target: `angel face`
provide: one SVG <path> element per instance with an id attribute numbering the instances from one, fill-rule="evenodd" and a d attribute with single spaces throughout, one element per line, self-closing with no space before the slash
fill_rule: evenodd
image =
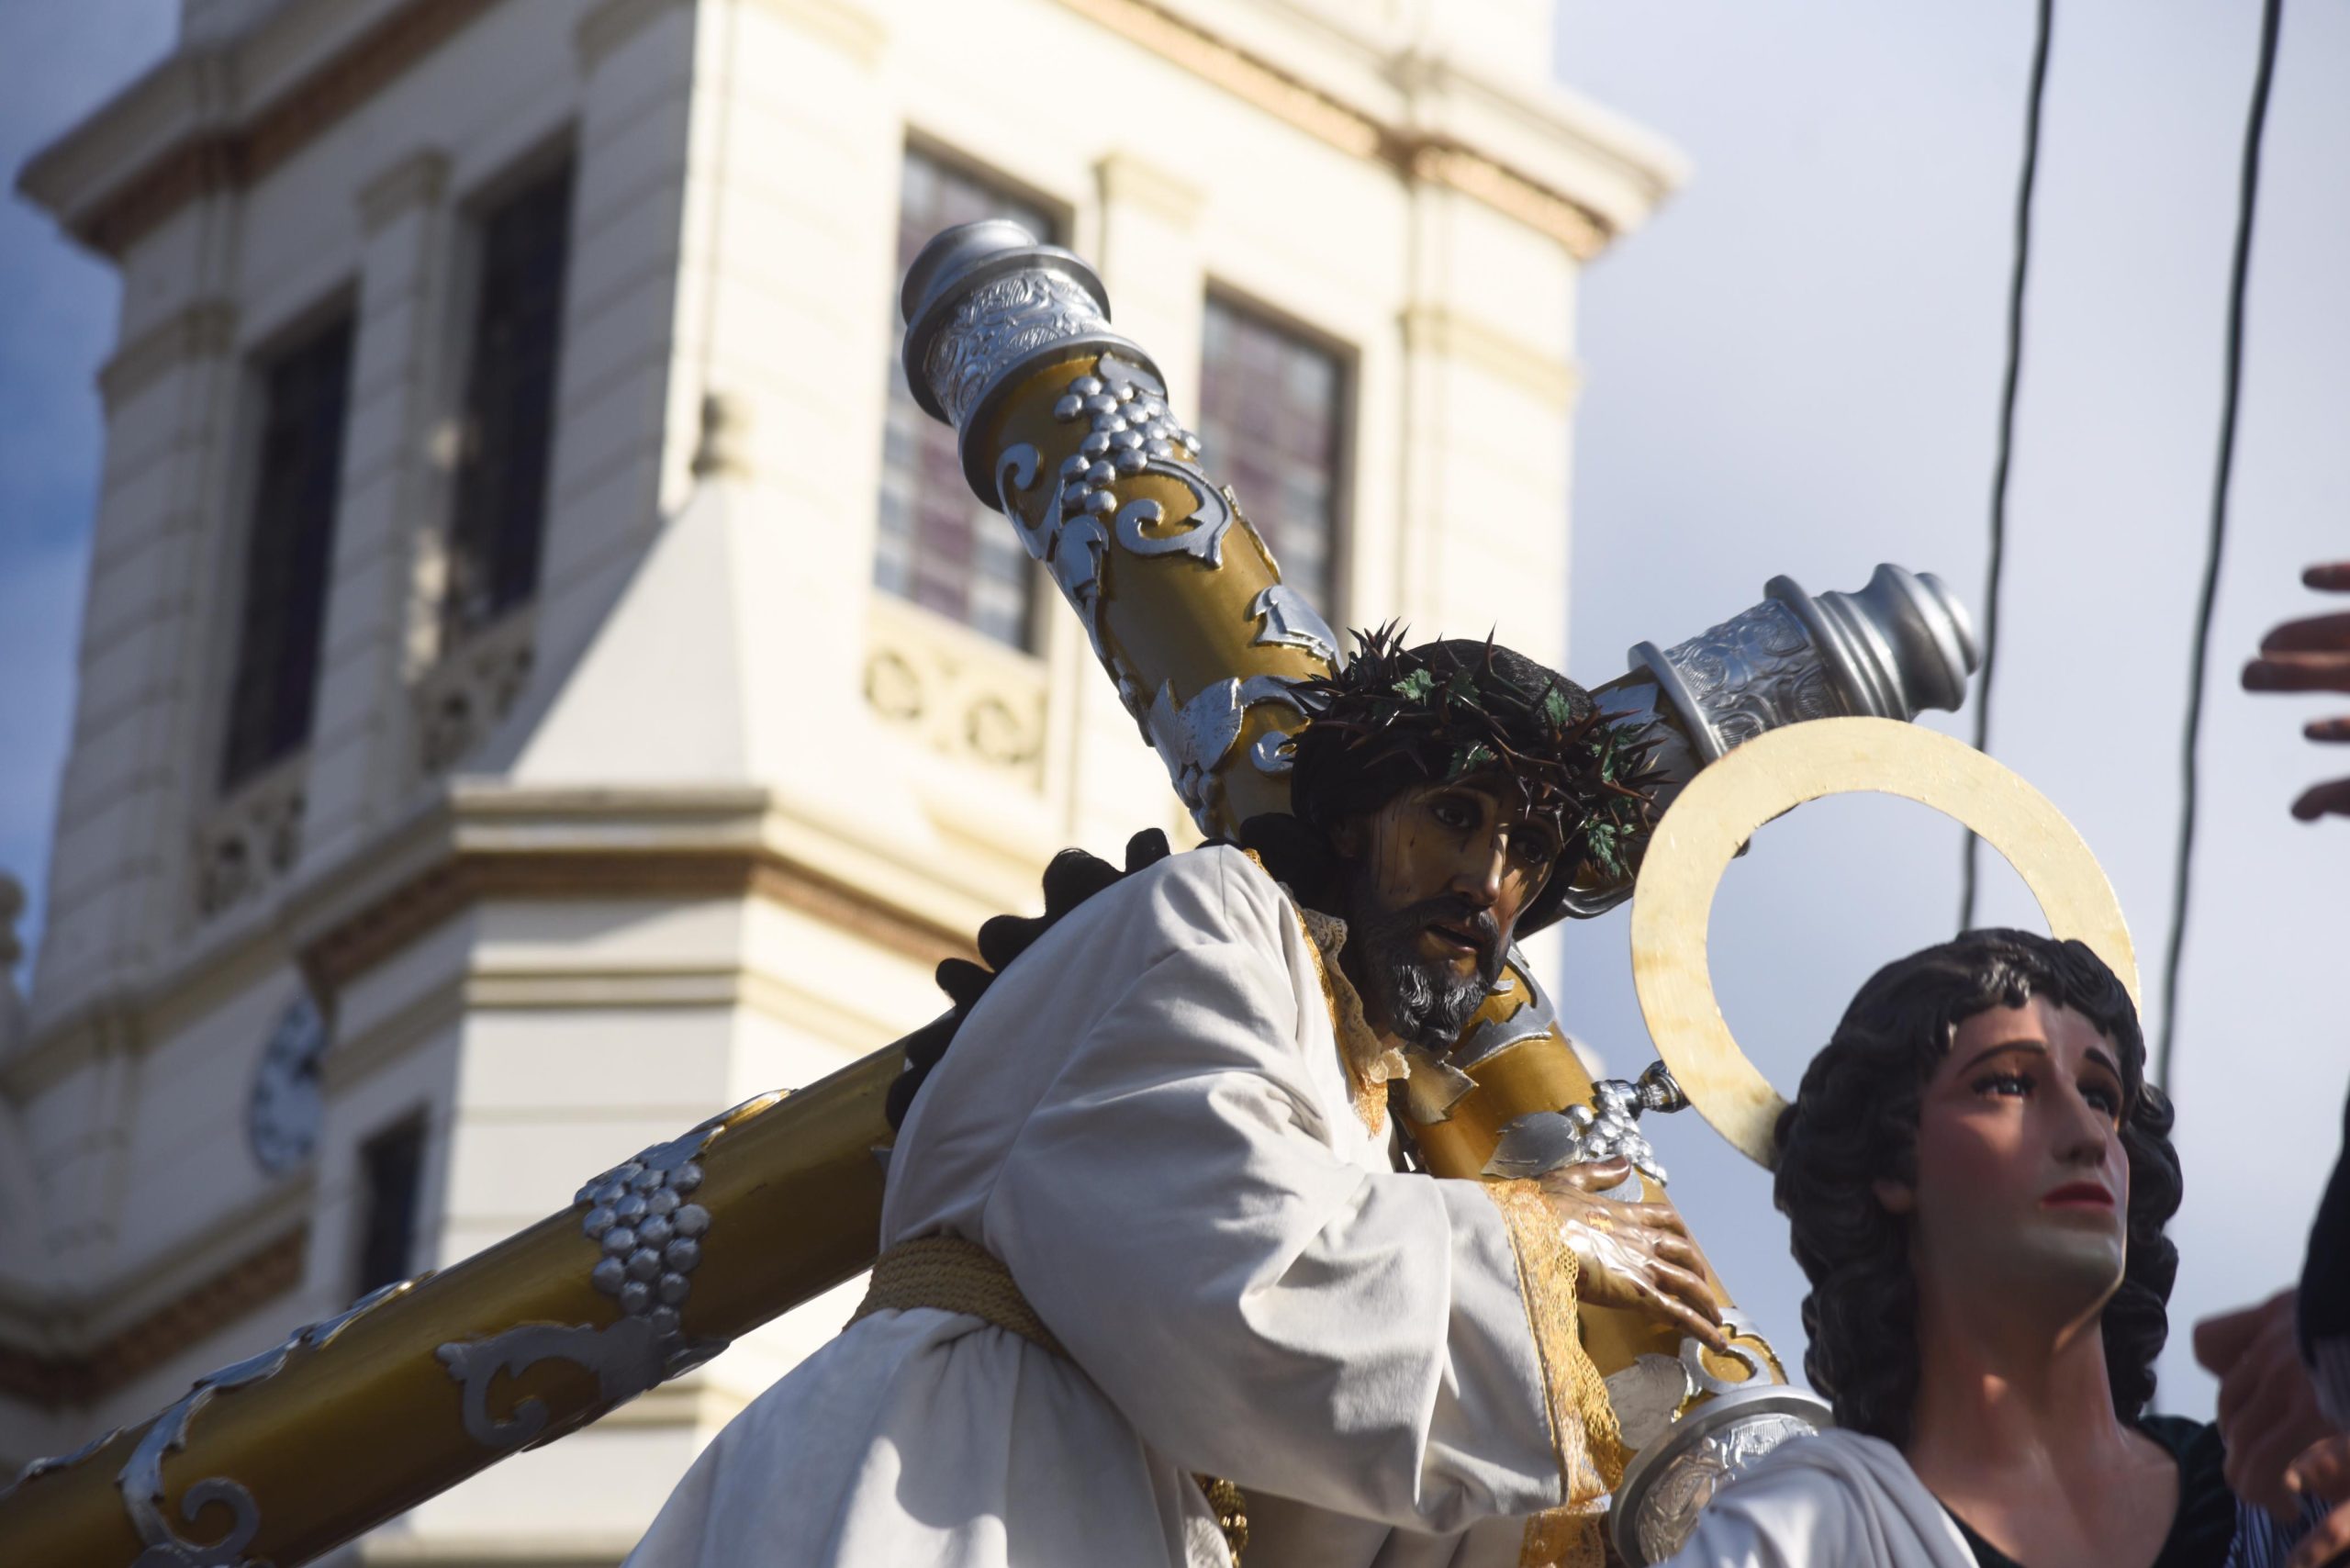
<path id="1" fill-rule="evenodd" d="M 1921 1287 L 1964 1311 L 1975 1301 L 1986 1311 L 2034 1299 L 2068 1321 L 2095 1315 L 2120 1285 L 2126 1262 L 2129 1168 L 2121 1135 L 2126 1092 L 2114 1043 L 2080 1014 L 2034 994 L 2021 1006 L 1997 1006 L 1964 1019 L 1920 1099 L 1914 1186 L 1879 1182 L 1879 1201 L 1912 1215 L 1912 1263 Z"/>
<path id="2" fill-rule="evenodd" d="M 1351 935 L 1341 959 L 1363 997 L 1370 1022 L 1382 1032 L 1434 1048 L 1451 1043 L 1500 974 L 1520 915 L 1540 893 L 1561 854 L 1556 821 L 1520 810 L 1516 792 L 1488 775 L 1427 784 L 1401 790 L 1374 812 L 1344 823 L 1332 842 L 1348 868 L 1343 913 Z"/>

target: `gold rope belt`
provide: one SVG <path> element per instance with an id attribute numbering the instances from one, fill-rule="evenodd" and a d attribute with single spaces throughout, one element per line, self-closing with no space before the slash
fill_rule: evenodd
<path id="1" fill-rule="evenodd" d="M 1069 1353 L 1028 1305 L 1006 1266 L 983 1248 L 959 1237 L 939 1235 L 902 1241 L 883 1251 L 874 1265 L 867 1294 L 849 1321 L 851 1325 L 878 1311 L 930 1308 L 970 1316 L 1020 1337 L 1066 1361 Z M 1237 1565 L 1248 1538 L 1245 1495 L 1231 1483 L 1203 1474 L 1195 1478 L 1209 1500 Z"/>
<path id="2" fill-rule="evenodd" d="M 984 1248 L 958 1237 L 939 1235 L 902 1241 L 882 1252 L 873 1267 L 867 1294 L 850 1320 L 852 1324 L 878 1311 L 930 1308 L 970 1316 L 1018 1336 L 1054 1355 L 1068 1359 L 1067 1350 L 1035 1315 L 1005 1266 Z"/>

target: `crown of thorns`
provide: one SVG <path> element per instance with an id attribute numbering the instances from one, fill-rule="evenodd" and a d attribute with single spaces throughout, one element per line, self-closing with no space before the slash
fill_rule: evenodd
<path id="1" fill-rule="evenodd" d="M 1311 719 L 1298 744 L 1297 809 L 1317 818 L 1316 786 L 1338 775 L 1449 781 L 1477 776 L 1501 778 L 1528 812 L 1558 812 L 1571 867 L 1578 857 L 1612 881 L 1629 876 L 1628 852 L 1651 823 L 1654 776 L 1646 767 L 1651 745 L 1606 720 L 1583 688 L 1495 643 L 1438 642 L 1406 649 L 1396 622 L 1353 633 L 1357 652 L 1343 668 L 1301 684 L 1296 691 Z"/>

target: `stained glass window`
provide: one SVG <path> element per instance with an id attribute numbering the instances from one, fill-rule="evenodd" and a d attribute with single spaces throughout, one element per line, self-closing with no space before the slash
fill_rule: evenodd
<path id="1" fill-rule="evenodd" d="M 460 452 L 449 534 L 449 575 L 443 618 L 445 638 L 452 643 L 531 597 L 535 592 L 545 521 L 571 199 L 571 170 L 567 167 L 541 177 L 492 209 L 481 223 L 481 274 L 465 386 Z"/>
<path id="2" fill-rule="evenodd" d="M 1209 471 L 1234 488 L 1246 512 L 1279 561 L 1284 578 L 1335 624 L 1345 610 L 1334 595 L 1341 508 L 1340 467 L 1347 408 L 1346 367 L 1331 349 L 1259 312 L 1212 293 L 1205 306 L 1199 430 Z"/>
<path id="3" fill-rule="evenodd" d="M 916 406 L 896 354 L 895 315 L 874 579 L 877 586 L 1014 647 L 1029 647 L 1035 571 L 1007 521 L 975 499 L 963 477 L 955 432 Z M 952 224 L 1008 218 L 1049 242 L 1058 229 L 1051 215 L 1033 202 L 917 149 L 904 155 L 897 262 L 901 275 L 931 236 Z"/>
<path id="4" fill-rule="evenodd" d="M 229 789 L 308 744 L 311 727 L 330 577 L 349 386 L 353 323 L 344 315 L 264 367 L 263 419 L 245 556 L 237 653 L 226 719 L 222 786 Z"/>

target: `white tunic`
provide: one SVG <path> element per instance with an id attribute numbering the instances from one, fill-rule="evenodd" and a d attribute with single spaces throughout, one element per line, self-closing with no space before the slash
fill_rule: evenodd
<path id="1" fill-rule="evenodd" d="M 629 1568 L 792 1568 L 796 1565 L 1129 1568 L 1230 1562 L 1193 1474 L 1218 1474 L 1246 1489 L 1252 1530 L 1248 1566 L 1517 1563 L 1526 1516 L 1561 1506 L 1571 1471 L 1579 1505 L 1595 1491 L 1578 1428 L 1561 1435 L 1521 1279 L 1510 1220 L 1479 1184 L 1401 1173 L 1361 1115 L 1301 918 L 1278 885 L 1239 851 L 1216 846 L 1177 856 L 1104 891 L 1063 920 L 993 984 L 918 1096 L 893 1155 L 881 1241 L 952 1233 L 1000 1258 L 1069 1359 L 971 1316 L 923 1308 L 864 1317 L 758 1398 L 699 1458 L 629 1562 Z"/>
<path id="2" fill-rule="evenodd" d="M 1709 1503 L 1683 1549 L 1657 1568 L 1976 1568 L 1978 1559 L 1945 1507 L 1921 1482 L 1899 1450 L 1881 1439 L 1850 1431 L 1830 1430 L 1794 1439 L 1769 1453 L 1723 1486 Z M 2327 1510 L 2312 1497 L 2298 1525 L 2279 1526 L 2266 1511 L 2238 1499 L 2235 1506 L 2236 1530 L 2225 1561 L 2228 1568 L 2275 1568 L 2285 1562 L 2295 1543 Z"/>
<path id="3" fill-rule="evenodd" d="M 1787 1441 L 1725 1485 L 1705 1510 L 1688 1541 L 1660 1568 L 1975 1568 L 1975 1556 L 1947 1512 L 1893 1445 L 1856 1432 L 1832 1430 Z"/>

